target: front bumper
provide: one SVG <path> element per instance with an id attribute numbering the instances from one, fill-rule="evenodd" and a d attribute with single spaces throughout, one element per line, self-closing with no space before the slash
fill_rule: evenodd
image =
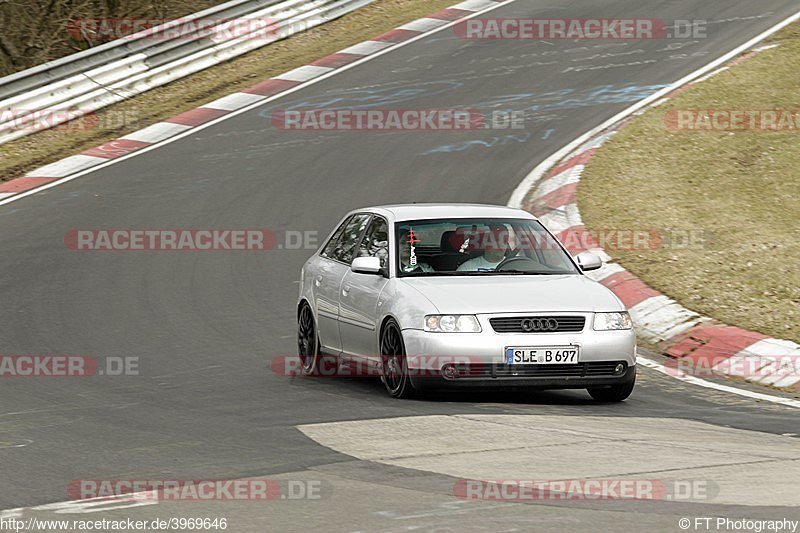
<path id="1" fill-rule="evenodd" d="M 480 377 L 460 376 L 447 378 L 442 375 L 432 376 L 429 372 L 421 375 L 412 376 L 412 382 L 417 389 L 448 388 L 496 388 L 500 389 L 513 388 L 536 389 L 580 389 L 621 385 L 633 382 L 636 376 L 636 366 L 626 367 L 623 372 L 613 375 L 597 376 L 599 375 L 584 376 L 515 374 L 511 372 L 497 377 L 484 376 Z"/>
<path id="2" fill-rule="evenodd" d="M 577 333 L 497 333 L 485 326 L 482 333 L 433 333 L 412 329 L 403 330 L 409 372 L 415 385 L 430 385 L 456 387 L 493 387 L 577 388 L 598 387 L 628 383 L 635 379 L 636 367 L 636 338 L 633 330 L 609 331 L 595 331 L 589 328 Z M 580 346 L 580 359 L 578 365 L 508 365 L 505 360 L 505 347 L 526 347 L 527 346 Z"/>

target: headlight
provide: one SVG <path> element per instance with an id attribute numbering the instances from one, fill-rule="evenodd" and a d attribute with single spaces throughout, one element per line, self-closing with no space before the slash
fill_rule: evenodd
<path id="1" fill-rule="evenodd" d="M 628 313 L 626 312 L 614 312 L 610 313 L 595 313 L 593 329 L 598 331 L 609 330 L 627 330 L 632 328 L 632 322 Z"/>
<path id="2" fill-rule="evenodd" d="M 476 316 L 472 315 L 427 315 L 425 318 L 425 331 L 432 332 L 481 332 L 481 328 Z"/>

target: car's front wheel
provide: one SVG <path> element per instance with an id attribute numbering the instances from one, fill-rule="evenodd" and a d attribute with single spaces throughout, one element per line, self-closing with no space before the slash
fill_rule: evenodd
<path id="1" fill-rule="evenodd" d="M 633 391 L 635 386 L 635 378 L 631 382 L 607 387 L 587 388 L 588 392 L 596 401 L 605 402 L 619 402 L 623 401 L 629 397 Z"/>
<path id="2" fill-rule="evenodd" d="M 313 314 L 308 304 L 303 304 L 298 315 L 298 353 L 301 363 L 302 371 L 304 375 L 313 375 L 317 369 L 319 362 L 319 339 L 316 330 Z"/>
<path id="3" fill-rule="evenodd" d="M 390 320 L 385 326 L 381 334 L 380 343 L 380 350 L 382 361 L 382 373 L 381 378 L 389 394 L 395 398 L 411 398 L 416 392 L 409 376 L 405 349 L 400 328 L 394 320 Z"/>

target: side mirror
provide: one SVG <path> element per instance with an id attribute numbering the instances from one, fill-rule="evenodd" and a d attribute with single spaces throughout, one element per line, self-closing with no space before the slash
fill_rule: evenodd
<path id="1" fill-rule="evenodd" d="M 600 257 L 593 253 L 589 252 L 582 252 L 576 256 L 576 260 L 582 271 L 592 271 L 601 268 L 603 263 Z"/>
<path id="2" fill-rule="evenodd" d="M 356 257 L 351 264 L 351 269 L 353 272 L 367 274 L 382 274 L 381 261 L 379 257 Z"/>

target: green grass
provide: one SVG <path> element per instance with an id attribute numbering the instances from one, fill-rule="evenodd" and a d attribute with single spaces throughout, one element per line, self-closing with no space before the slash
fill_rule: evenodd
<path id="1" fill-rule="evenodd" d="M 694 132 L 669 130 L 664 123 L 665 114 L 671 109 L 800 109 L 800 86 L 796 64 L 800 53 L 800 25 L 794 24 L 769 41 L 780 46 L 766 50 L 701 83 L 690 87 L 667 103 L 651 109 L 623 128 L 589 163 L 578 189 L 578 199 L 583 219 L 589 228 L 657 228 L 670 235 L 671 230 L 693 230 L 704 235 L 697 246 L 684 247 L 668 246 L 653 250 L 612 251 L 617 261 L 654 288 L 694 310 L 724 322 L 780 338 L 800 341 L 800 249 L 796 240 L 800 235 L 800 131 L 772 132 Z"/>

